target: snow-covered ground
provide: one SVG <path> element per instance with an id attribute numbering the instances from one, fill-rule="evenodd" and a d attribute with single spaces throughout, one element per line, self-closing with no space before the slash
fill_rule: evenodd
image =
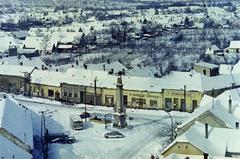
<path id="1" fill-rule="evenodd" d="M 47 111 L 46 116 L 46 126 L 50 132 L 63 132 L 75 137 L 78 141 L 73 144 L 51 144 L 49 147 L 49 158 L 54 159 L 82 159 L 80 158 L 89 159 L 100 159 L 102 158 L 107 159 L 113 158 L 118 159 L 145 158 L 149 158 L 151 154 L 159 155 L 164 145 L 169 138 L 171 134 L 165 134 L 166 130 L 170 129 L 171 121 L 167 113 L 163 111 L 146 110 L 128 109 L 127 114 L 135 119 L 131 123 L 134 129 L 119 129 L 118 131 L 124 134 L 126 138 L 118 139 L 105 139 L 104 136 L 105 133 L 115 129 L 109 125 L 106 130 L 104 124 L 93 122 L 93 121 L 85 123 L 86 129 L 78 131 L 71 129 L 69 118 L 71 114 L 81 114 L 84 110 L 85 105 L 67 106 L 55 101 L 37 98 L 31 98 L 31 99 L 19 96 L 15 96 L 21 103 L 33 111 L 33 121 L 34 135 L 40 136 L 40 111 Z M 98 106 L 98 107 L 87 105 L 87 109 L 89 113 L 96 112 L 106 114 L 112 112 L 112 108 Z M 189 114 L 187 113 L 171 112 L 174 122 L 179 122 L 186 118 Z"/>

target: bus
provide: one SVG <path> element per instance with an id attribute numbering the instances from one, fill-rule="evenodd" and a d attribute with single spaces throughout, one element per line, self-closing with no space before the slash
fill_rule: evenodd
<path id="1" fill-rule="evenodd" d="M 77 130 L 82 130 L 84 128 L 83 123 L 83 121 L 81 117 L 79 116 L 81 115 L 74 114 L 70 116 L 70 124 L 72 128 L 72 129 Z"/>

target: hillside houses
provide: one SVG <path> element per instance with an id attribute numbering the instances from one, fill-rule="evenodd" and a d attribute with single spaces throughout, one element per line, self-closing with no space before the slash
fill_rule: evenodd
<path id="1" fill-rule="evenodd" d="M 240 41 L 230 41 L 230 43 L 229 48 L 228 46 L 225 50 L 226 53 L 239 53 L 240 51 Z"/>
<path id="2" fill-rule="evenodd" d="M 59 43 L 60 44 L 72 44 L 70 45 L 76 44 L 76 40 L 81 38 L 81 37 L 83 33 L 79 32 L 54 32 L 47 30 L 43 31 L 45 30 L 38 29 L 36 31 L 32 30 L 28 31 L 30 32 L 29 36 L 26 37 L 23 44 L 23 48 L 28 49 L 35 49 L 39 50 L 40 53 L 46 54 L 50 54 L 56 50 L 53 49 L 58 48 Z M 33 32 L 34 32 L 34 34 L 30 33 Z"/>
<path id="3" fill-rule="evenodd" d="M 20 47 L 22 43 L 21 41 L 16 39 L 12 36 L 9 34 L 5 32 L 0 32 L 0 44 L 1 42 L 0 49 L 0 55 L 3 55 L 3 53 L 8 53 L 9 46 L 11 46 L 11 45 Z"/>

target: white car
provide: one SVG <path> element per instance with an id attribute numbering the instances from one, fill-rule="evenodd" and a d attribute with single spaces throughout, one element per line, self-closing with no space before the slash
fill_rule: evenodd
<path id="1" fill-rule="evenodd" d="M 124 138 L 125 136 L 121 133 L 117 131 L 112 131 L 107 133 L 103 136 L 106 138 Z"/>

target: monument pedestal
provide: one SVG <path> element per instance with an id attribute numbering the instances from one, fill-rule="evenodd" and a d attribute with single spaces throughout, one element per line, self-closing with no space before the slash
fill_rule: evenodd
<path id="1" fill-rule="evenodd" d="M 120 128 L 125 128 L 127 125 L 126 120 L 126 116 L 127 118 L 126 114 L 122 113 L 113 113 L 114 120 L 113 125 L 113 127 Z"/>

